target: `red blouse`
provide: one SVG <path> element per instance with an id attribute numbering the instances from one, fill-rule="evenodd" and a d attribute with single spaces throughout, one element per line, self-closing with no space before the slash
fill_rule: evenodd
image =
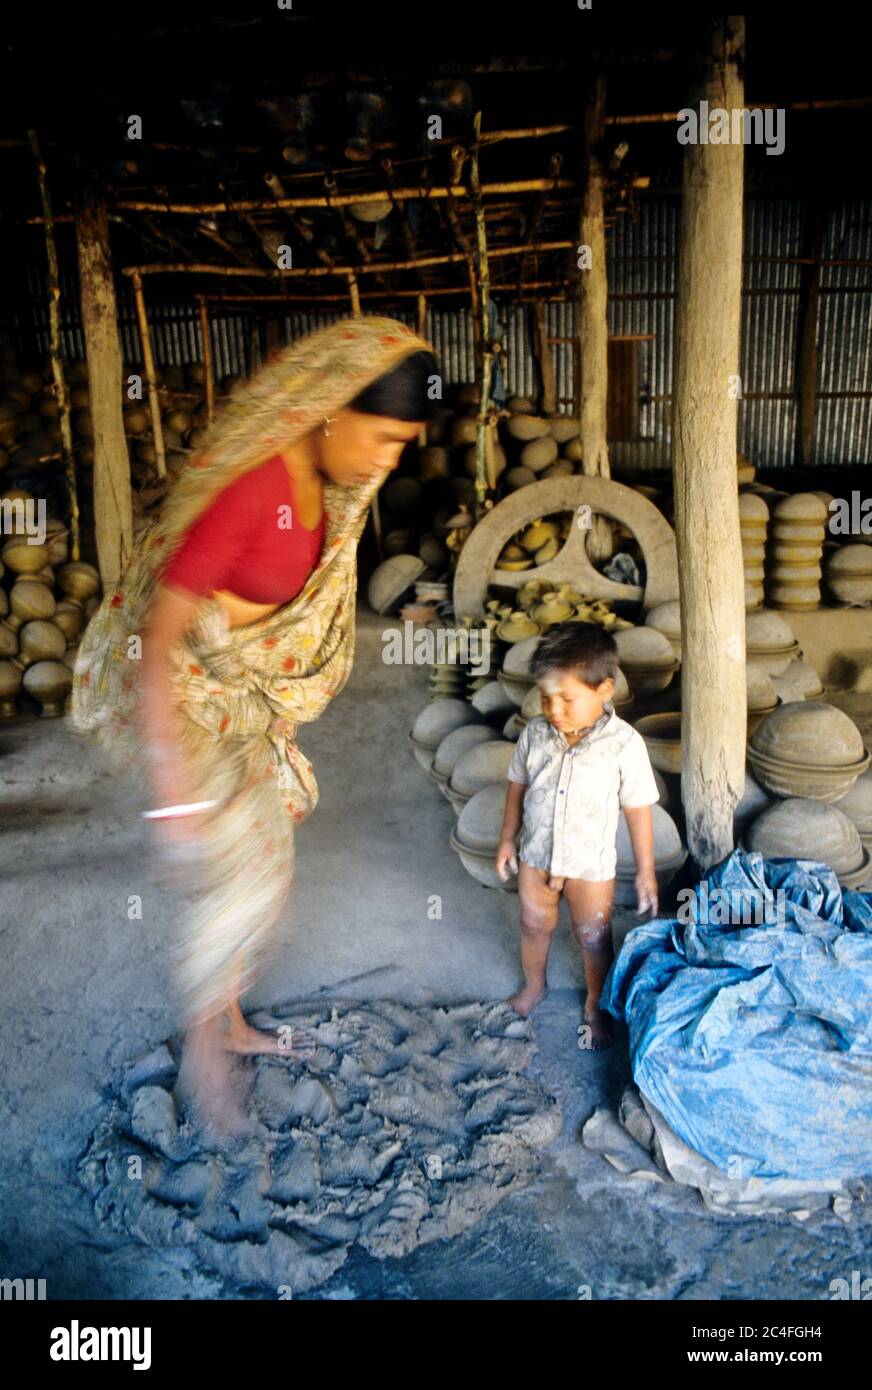
<path id="1" fill-rule="evenodd" d="M 293 483 L 280 456 L 276 456 L 226 487 L 189 529 L 162 575 L 162 582 L 179 586 L 201 597 L 222 589 L 255 603 L 285 603 L 298 594 L 319 559 L 323 541 L 325 520 L 323 512 L 315 529 L 303 526 L 294 512 Z"/>

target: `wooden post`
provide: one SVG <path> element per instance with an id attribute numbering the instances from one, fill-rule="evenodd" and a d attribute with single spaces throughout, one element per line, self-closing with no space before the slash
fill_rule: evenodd
<path id="1" fill-rule="evenodd" d="M 484 208 L 480 179 L 478 143 L 481 125 L 481 112 L 476 112 L 474 119 L 474 141 L 470 158 L 470 186 L 474 208 L 476 229 L 477 269 L 480 322 L 480 397 L 476 441 L 476 500 L 479 508 L 483 507 L 487 489 L 495 486 L 492 442 L 488 438 L 487 414 L 489 405 L 493 359 L 493 348 L 490 336 L 490 278 Z"/>
<path id="2" fill-rule="evenodd" d="M 733 810 L 744 784 L 746 719 L 744 577 L 742 567 L 736 475 L 738 374 L 742 272 L 743 144 L 689 143 L 684 158 L 676 337 L 673 439 L 675 513 L 683 639 L 682 690 L 682 793 L 690 853 L 697 869 L 705 872 L 733 849 Z M 743 107 L 744 21 L 741 16 L 723 16 L 710 22 L 703 77 L 686 104 L 698 111 L 701 100 L 729 112 Z"/>
<path id="3" fill-rule="evenodd" d="M 69 395 L 63 369 L 63 354 L 59 311 L 60 287 L 53 212 L 46 174 L 46 166 L 42 159 L 36 130 L 30 130 L 28 134 L 36 165 L 42 205 L 48 269 L 50 336 L 50 351 L 55 393 L 60 413 L 61 447 L 66 479 L 70 517 L 70 554 L 73 561 L 80 558 L 80 525 L 75 463 L 73 452 Z"/>
<path id="4" fill-rule="evenodd" d="M 141 275 L 138 270 L 133 270 L 132 279 L 143 358 L 144 372 L 146 377 L 158 475 L 162 478 L 167 477 L 165 450 L 154 360 L 152 350 Z"/>
<path id="5" fill-rule="evenodd" d="M 814 441 L 819 353 L 817 333 L 817 323 L 820 288 L 821 261 L 826 215 L 819 203 L 804 209 L 804 242 L 802 254 L 810 260 L 811 264 L 802 266 L 800 272 L 800 290 L 798 312 L 796 381 L 798 402 L 797 418 L 796 463 L 802 467 L 809 467 L 812 461 Z"/>
<path id="6" fill-rule="evenodd" d="M 200 328 L 202 344 L 205 385 L 205 401 L 208 421 L 210 425 L 214 417 L 215 395 L 214 370 L 208 304 L 201 296 L 198 301 Z"/>
<path id="7" fill-rule="evenodd" d="M 104 589 L 117 584 L 133 555 L 133 520 L 129 457 L 122 410 L 123 386 L 123 362 L 117 326 L 117 306 L 112 270 L 107 209 L 104 199 L 87 182 L 79 195 L 76 222 L 80 291 L 81 315 L 89 371 L 90 405 L 94 436 L 93 498 L 97 558 Z"/>
<path id="8" fill-rule="evenodd" d="M 352 316 L 356 318 L 361 317 L 361 308 L 359 287 L 356 275 L 353 272 L 348 274 L 347 278 L 352 312 Z"/>
<path id="9" fill-rule="evenodd" d="M 419 337 L 426 339 L 426 327 L 427 305 L 425 293 L 418 293 L 416 301 L 416 330 Z M 419 433 L 418 442 L 421 449 L 427 445 L 427 428 L 425 424 Z"/>
<path id="10" fill-rule="evenodd" d="M 556 379 L 547 328 L 547 308 L 544 301 L 538 299 L 533 306 L 534 319 L 533 324 L 533 338 L 534 354 L 538 364 L 541 383 L 541 396 L 540 407 L 543 414 L 550 415 L 556 413 L 557 403 Z"/>
<path id="11" fill-rule="evenodd" d="M 580 269 L 579 318 L 579 420 L 583 473 L 590 476 L 610 477 L 607 438 L 608 340 L 607 309 L 607 280 L 604 205 L 604 167 L 599 153 L 605 126 L 605 79 L 599 75 L 591 84 L 584 116 L 584 180 L 579 227 L 579 244 L 584 260 Z M 611 524 L 603 517 L 594 516 L 586 548 L 593 561 L 608 560 L 614 549 Z"/>

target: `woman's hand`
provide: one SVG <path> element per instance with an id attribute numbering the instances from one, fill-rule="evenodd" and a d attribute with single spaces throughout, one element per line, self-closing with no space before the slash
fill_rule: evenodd
<path id="1" fill-rule="evenodd" d="M 509 878 L 509 871 L 517 876 L 518 870 L 517 852 L 514 838 L 501 840 L 496 853 L 495 862 L 496 871 L 501 881 L 506 882 Z"/>

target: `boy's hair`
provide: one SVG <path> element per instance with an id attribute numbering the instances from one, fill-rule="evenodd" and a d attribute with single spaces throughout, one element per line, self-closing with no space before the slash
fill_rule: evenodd
<path id="1" fill-rule="evenodd" d="M 529 669 L 535 683 L 554 670 L 569 671 L 594 690 L 607 678 L 615 679 L 619 666 L 618 650 L 612 635 L 600 626 L 588 623 L 568 621 L 554 626 L 540 640 L 531 659 Z"/>

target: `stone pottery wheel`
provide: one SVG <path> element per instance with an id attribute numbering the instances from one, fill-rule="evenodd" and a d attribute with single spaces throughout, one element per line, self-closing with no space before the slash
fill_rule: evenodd
<path id="1" fill-rule="evenodd" d="M 532 579 L 569 582 L 587 597 L 644 602 L 645 610 L 679 597 L 676 544 L 672 529 L 654 504 L 632 489 L 606 478 L 573 476 L 533 484 L 507 496 L 476 525 L 460 553 L 454 583 L 454 607 L 458 618 L 482 616 L 490 584 L 517 589 Z M 637 586 L 616 583 L 595 569 L 586 552 L 587 530 L 575 521 L 559 554 L 542 565 L 516 572 L 495 567 L 502 548 L 516 533 L 536 519 L 558 512 L 574 511 L 585 504 L 594 512 L 624 524 L 635 536 L 646 562 L 647 582 L 644 592 Z"/>

